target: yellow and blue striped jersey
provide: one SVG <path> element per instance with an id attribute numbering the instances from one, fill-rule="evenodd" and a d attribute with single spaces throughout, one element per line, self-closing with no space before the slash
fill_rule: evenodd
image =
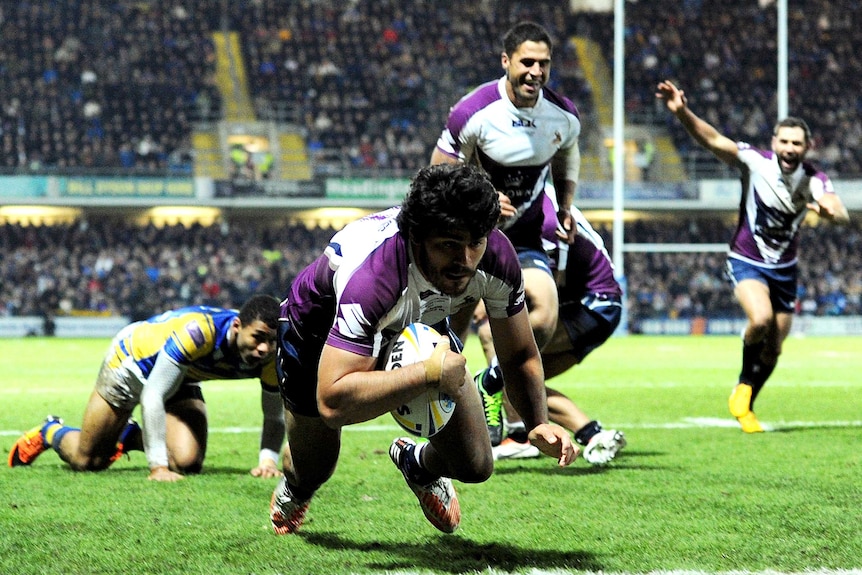
<path id="1" fill-rule="evenodd" d="M 252 366 L 245 365 L 237 354 L 230 351 L 229 333 L 233 322 L 240 312 L 234 310 L 203 306 L 195 306 L 171 310 L 132 325 L 122 337 L 115 338 L 113 356 L 109 362 L 110 367 L 116 368 L 130 360 L 137 366 L 144 378 L 148 377 L 159 353 L 165 353 L 186 370 L 183 383 L 216 380 L 260 378 L 262 386 L 273 389 L 278 387 L 273 357 L 262 365 Z"/>

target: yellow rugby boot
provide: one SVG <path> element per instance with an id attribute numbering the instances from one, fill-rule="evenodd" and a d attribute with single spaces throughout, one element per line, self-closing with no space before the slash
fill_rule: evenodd
<path id="1" fill-rule="evenodd" d="M 744 383 L 740 383 L 734 387 L 728 401 L 730 413 L 738 419 L 745 416 L 750 412 L 751 401 L 753 389 L 750 385 Z"/>
<path id="2" fill-rule="evenodd" d="M 741 426 L 743 432 L 748 433 L 757 433 L 764 432 L 764 429 L 753 412 L 751 411 L 741 417 L 737 418 Z"/>

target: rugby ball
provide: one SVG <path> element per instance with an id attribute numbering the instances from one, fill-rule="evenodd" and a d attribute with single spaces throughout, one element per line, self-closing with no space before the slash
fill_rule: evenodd
<path id="1" fill-rule="evenodd" d="M 456 404 L 446 393 L 430 390 L 391 411 L 392 416 L 401 427 L 413 435 L 428 438 L 439 432 L 447 424 L 453 413 Z M 429 358 L 441 336 L 434 328 L 421 323 L 413 323 L 405 328 L 391 344 L 385 358 L 384 369 L 388 371 L 400 368 Z"/>

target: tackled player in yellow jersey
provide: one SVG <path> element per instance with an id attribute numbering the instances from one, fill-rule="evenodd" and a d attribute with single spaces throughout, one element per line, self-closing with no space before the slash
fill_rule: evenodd
<path id="1" fill-rule="evenodd" d="M 259 378 L 261 382 L 263 419 L 259 465 L 250 471 L 254 476 L 269 477 L 280 475 L 279 452 L 284 439 L 283 411 L 274 366 L 276 327 L 280 311 L 278 300 L 269 296 L 255 295 L 239 311 L 205 306 L 181 308 L 127 326 L 115 336 L 105 357 L 85 411 L 81 428 L 66 427 L 60 418 L 53 416 L 18 439 L 9 454 L 9 466 L 30 465 L 41 453 L 51 448 L 76 471 L 102 471 L 124 453 L 133 450 L 145 450 L 152 480 L 175 481 L 187 474 L 201 472 L 207 444 L 207 412 L 200 386 L 201 381 Z M 143 429 L 129 417 L 139 403 L 143 420 Z"/>

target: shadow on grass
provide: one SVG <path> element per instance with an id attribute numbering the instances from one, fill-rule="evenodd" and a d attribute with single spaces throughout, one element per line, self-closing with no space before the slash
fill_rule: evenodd
<path id="1" fill-rule="evenodd" d="M 425 570 L 450 573 L 483 572 L 490 568 L 510 572 L 523 571 L 528 568 L 541 569 L 573 569 L 596 572 L 601 571 L 603 566 L 588 552 L 576 550 L 543 549 L 534 547 L 526 548 L 507 543 L 480 544 L 460 537 L 439 535 L 424 542 L 414 544 L 369 542 L 359 543 L 330 532 L 305 534 L 300 531 L 299 536 L 303 537 L 308 543 L 336 551 L 341 550 L 368 552 L 368 561 L 363 567 L 367 569 L 392 571 L 403 570 Z M 391 557 L 389 560 L 381 560 L 381 556 Z"/>
<path id="2" fill-rule="evenodd" d="M 627 452 L 619 456 L 612 462 L 603 466 L 589 464 L 580 457 L 572 464 L 565 468 L 560 468 L 553 464 L 549 458 L 544 459 L 540 458 L 528 460 L 508 460 L 495 462 L 494 475 L 506 475 L 518 473 L 538 473 L 544 475 L 569 475 L 582 476 L 597 475 L 624 469 L 650 469 L 654 466 L 646 467 L 634 460 L 641 458 L 662 456 L 664 452 L 644 450 Z"/>
<path id="3" fill-rule="evenodd" d="M 839 430 L 844 431 L 854 427 L 858 427 L 861 425 L 857 422 L 850 422 L 849 426 L 847 422 L 837 422 L 835 423 L 826 423 L 814 425 L 795 425 L 791 424 L 785 425 L 779 424 L 769 425 L 768 433 L 784 433 L 813 432 L 827 430 Z M 858 434 L 858 431 L 853 432 Z"/>

